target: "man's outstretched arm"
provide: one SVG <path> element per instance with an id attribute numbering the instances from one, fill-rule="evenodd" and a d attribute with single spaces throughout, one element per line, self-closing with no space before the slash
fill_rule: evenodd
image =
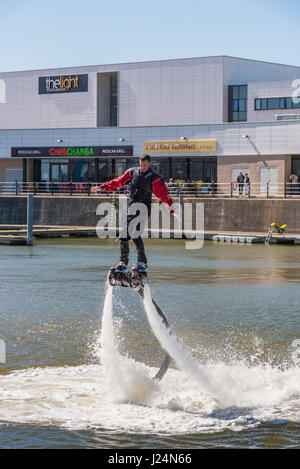
<path id="1" fill-rule="evenodd" d="M 132 169 L 129 169 L 121 176 L 105 183 L 100 186 L 96 186 L 91 189 L 91 192 L 97 192 L 101 190 L 102 189 L 108 192 L 116 191 L 117 190 L 124 186 L 128 181 L 132 179 L 131 170 Z"/>
<path id="2" fill-rule="evenodd" d="M 154 193 L 157 198 L 167 205 L 168 209 L 172 212 L 174 212 L 174 209 L 172 205 L 172 200 L 169 196 L 163 177 L 159 177 L 153 181 L 152 184 L 152 188 Z"/>

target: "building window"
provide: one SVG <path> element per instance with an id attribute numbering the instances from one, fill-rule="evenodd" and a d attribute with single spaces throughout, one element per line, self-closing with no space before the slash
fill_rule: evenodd
<path id="1" fill-rule="evenodd" d="M 294 102 L 292 98 L 290 97 L 278 97 L 276 98 L 256 98 L 254 101 L 254 108 L 256 111 L 267 110 L 292 109 L 295 109 L 300 108 L 300 102 Z"/>
<path id="2" fill-rule="evenodd" d="M 110 126 L 117 126 L 118 108 L 118 97 L 117 82 L 117 78 L 117 76 L 110 77 Z"/>
<path id="3" fill-rule="evenodd" d="M 292 162 L 291 160 L 292 166 L 292 173 L 296 174 L 300 181 L 300 157 L 299 155 L 296 155 L 292 156 Z M 290 183 L 290 180 L 289 181 Z"/>
<path id="4" fill-rule="evenodd" d="M 229 90 L 228 113 L 228 122 L 243 121 L 247 121 L 247 85 L 235 85 L 233 86 L 229 86 Z"/>

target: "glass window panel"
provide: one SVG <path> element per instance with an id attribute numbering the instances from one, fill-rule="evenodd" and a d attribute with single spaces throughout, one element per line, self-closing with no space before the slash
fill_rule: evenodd
<path id="1" fill-rule="evenodd" d="M 72 180 L 72 182 L 76 183 L 77 182 L 87 182 L 88 180 L 88 160 L 77 160 L 75 161 L 70 161 L 69 166 L 70 176 Z"/>
<path id="2" fill-rule="evenodd" d="M 287 109 L 291 109 L 292 107 L 292 98 L 288 97 L 286 99 L 286 107 Z"/>
<path id="3" fill-rule="evenodd" d="M 232 89 L 232 95 L 233 99 L 238 99 L 239 97 L 239 87 L 237 86 L 233 86 Z"/>
<path id="4" fill-rule="evenodd" d="M 239 101 L 240 100 L 236 99 L 234 100 L 233 101 L 233 111 L 235 112 L 239 110 Z"/>
<path id="5" fill-rule="evenodd" d="M 246 101 L 244 99 L 240 99 L 239 102 L 239 111 L 245 111 L 246 109 Z"/>
<path id="6" fill-rule="evenodd" d="M 243 98 L 246 99 L 247 97 L 247 85 L 243 85 L 239 87 L 239 98 Z"/>
<path id="7" fill-rule="evenodd" d="M 300 157 L 298 156 L 292 156 L 292 172 L 298 175 L 300 181 Z"/>
<path id="8" fill-rule="evenodd" d="M 117 105 L 117 96 L 111 96 L 110 102 L 111 104 L 111 106 Z"/>
<path id="9" fill-rule="evenodd" d="M 116 177 L 120 177 L 126 170 L 126 159 L 116 159 L 115 162 L 115 171 Z"/>
<path id="10" fill-rule="evenodd" d="M 246 121 L 247 119 L 247 113 L 245 112 L 239 112 L 239 121 Z"/>
<path id="11" fill-rule="evenodd" d="M 98 163 L 98 182 L 106 181 L 111 179 L 112 177 L 112 161 L 110 160 L 100 160 Z"/>
<path id="12" fill-rule="evenodd" d="M 184 182 L 187 178 L 187 164 L 186 159 L 172 159 L 172 178 L 175 180 L 179 179 L 180 180 L 184 180 Z"/>
<path id="13" fill-rule="evenodd" d="M 117 86 L 117 77 L 111 77 L 110 82 L 110 84 L 111 88 L 115 88 L 116 90 Z"/>
<path id="14" fill-rule="evenodd" d="M 298 98 L 292 98 L 292 107 L 295 108 L 300 108 L 300 97 L 296 97 Z"/>
<path id="15" fill-rule="evenodd" d="M 137 158 L 132 158 L 130 159 L 126 159 L 126 170 L 134 167 L 139 166 L 139 159 Z"/>
<path id="16" fill-rule="evenodd" d="M 54 182 L 58 182 L 59 180 L 59 167 L 58 163 L 56 166 L 56 164 L 52 164 L 51 167 L 51 181 Z"/>
<path id="17" fill-rule="evenodd" d="M 96 178 L 96 164 L 95 160 L 92 160 L 88 162 L 88 175 L 87 175 L 89 183 L 90 182 L 94 182 Z"/>
<path id="18" fill-rule="evenodd" d="M 168 158 L 158 158 L 152 160 L 152 165 L 153 169 L 163 176 L 165 179 L 167 183 L 168 181 L 170 172 L 169 169 L 169 162 Z"/>
<path id="19" fill-rule="evenodd" d="M 239 119 L 239 112 L 233 112 L 233 113 L 232 117 L 233 121 L 238 121 Z"/>
<path id="20" fill-rule="evenodd" d="M 285 98 L 280 98 L 280 109 L 284 109 L 285 107 Z"/>
<path id="21" fill-rule="evenodd" d="M 199 160 L 198 159 L 196 160 L 191 159 L 190 166 L 190 175 L 192 180 L 195 181 L 204 180 L 203 167 L 203 159 Z"/>
<path id="22" fill-rule="evenodd" d="M 270 110 L 275 109 L 279 109 L 280 105 L 279 107 L 280 99 L 278 98 L 269 98 L 268 101 L 268 109 Z"/>
<path id="23" fill-rule="evenodd" d="M 63 182 L 68 182 L 68 164 L 61 164 L 60 167 L 60 181 Z"/>
<path id="24" fill-rule="evenodd" d="M 255 110 L 261 110 L 261 99 L 255 99 Z"/>
<path id="25" fill-rule="evenodd" d="M 262 110 L 267 110 L 267 99 L 265 98 L 264 97 L 261 101 L 261 106 Z"/>
<path id="26" fill-rule="evenodd" d="M 43 162 L 42 160 L 41 167 L 41 181 L 49 182 L 50 180 L 50 166 L 48 162 Z"/>
<path id="27" fill-rule="evenodd" d="M 204 182 L 211 182 L 213 179 L 216 183 L 217 177 L 217 161 L 215 160 L 211 160 L 213 161 L 205 161 L 204 164 Z"/>

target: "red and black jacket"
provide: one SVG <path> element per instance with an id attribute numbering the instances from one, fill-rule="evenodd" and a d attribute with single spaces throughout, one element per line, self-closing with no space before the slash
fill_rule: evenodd
<path id="1" fill-rule="evenodd" d="M 126 183 L 130 182 L 130 186 L 129 195 L 131 203 L 136 202 L 145 203 L 150 210 L 152 199 L 152 193 L 171 208 L 172 201 L 168 194 L 168 192 L 163 177 L 161 176 L 150 168 L 146 173 L 142 172 L 139 167 L 129 169 L 121 176 L 103 184 L 102 188 L 108 192 L 117 190 L 124 186 Z"/>

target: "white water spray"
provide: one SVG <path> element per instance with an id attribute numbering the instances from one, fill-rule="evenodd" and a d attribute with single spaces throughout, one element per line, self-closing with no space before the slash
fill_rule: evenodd
<path id="1" fill-rule="evenodd" d="M 209 393 L 211 397 L 216 398 L 216 390 L 211 383 L 203 366 L 191 357 L 184 347 L 178 343 L 174 334 L 170 334 L 170 332 L 163 323 L 162 319 L 158 314 L 152 300 L 150 288 L 147 283 L 144 288 L 144 306 L 149 322 L 154 334 L 163 348 L 172 358 L 175 362 L 178 368 L 189 378 L 197 381 L 201 386 L 203 391 Z"/>
<path id="2" fill-rule="evenodd" d="M 131 401 L 146 405 L 150 405 L 154 397 L 155 392 L 159 390 L 158 384 L 154 382 L 149 375 L 149 370 L 144 364 L 135 362 L 134 360 L 120 355 L 117 345 L 114 331 L 113 318 L 112 291 L 112 286 L 107 284 L 102 320 L 102 327 L 100 339 L 100 358 L 102 364 L 107 393 L 113 401 Z"/>
<path id="3" fill-rule="evenodd" d="M 101 436 L 104 430 L 113 434 L 117 431 L 136 434 L 190 434 L 216 432 L 228 429 L 237 431 L 257 426 L 265 422 L 289 421 L 298 424 L 300 420 L 300 367 L 293 366 L 284 370 L 268 365 L 249 366 L 241 360 L 234 364 L 227 364 L 222 361 L 206 363 L 205 370 L 178 344 L 173 336 L 174 343 L 170 345 L 170 337 L 154 310 L 148 310 L 149 316 L 158 326 L 153 328 L 156 335 L 162 334 L 161 342 L 183 370 L 169 369 L 160 386 L 151 379 L 157 370 L 119 355 L 113 324 L 112 305 L 112 288 L 108 285 L 103 311 L 100 355 L 103 366 L 95 365 L 31 368 L 0 375 L 0 425 L 5 422 L 53 425 L 73 430 L 93 428 Z M 222 409 L 220 409 L 204 390 L 207 384 L 206 379 L 218 389 L 218 397 L 222 398 Z M 148 302 L 152 298 L 146 287 L 146 298 Z M 224 409 L 224 394 L 227 394 L 227 407 Z M 187 379 L 186 374 L 191 375 L 191 379 Z"/>

